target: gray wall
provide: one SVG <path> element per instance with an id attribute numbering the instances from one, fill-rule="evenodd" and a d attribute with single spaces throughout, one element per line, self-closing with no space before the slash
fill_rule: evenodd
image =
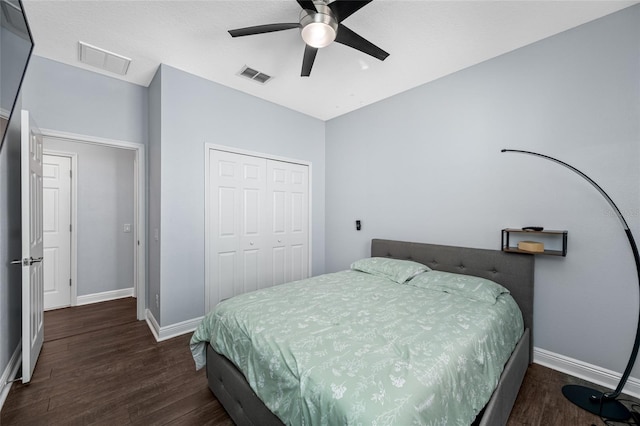
<path id="1" fill-rule="evenodd" d="M 147 225 L 148 231 L 147 235 L 148 243 L 147 257 L 149 266 L 147 277 L 148 286 L 147 297 L 147 306 L 157 321 L 161 323 L 161 315 L 159 303 L 159 296 L 161 292 L 160 261 L 161 248 L 160 243 L 161 209 L 161 148 L 160 143 L 162 116 L 161 82 L 162 68 L 159 67 L 149 87 L 149 116 L 148 183 L 148 221 Z"/>
<path id="2" fill-rule="evenodd" d="M 148 131 L 147 88 L 84 70 L 37 56 L 33 55 L 25 79 L 23 93 L 24 108 L 30 110 L 40 128 L 137 143 L 146 144 Z"/>
<path id="3" fill-rule="evenodd" d="M 136 234 L 134 215 L 134 161 L 135 153 L 131 150 L 121 149 L 49 138 L 45 138 L 44 145 L 45 150 L 50 150 L 76 153 L 78 166 L 76 178 L 78 183 L 77 194 L 77 293 L 80 296 L 134 287 L 134 238 Z M 124 224 L 131 224 L 131 233 L 123 233 Z"/>
<path id="4" fill-rule="evenodd" d="M 161 286 L 160 303 L 162 315 L 161 325 L 167 325 L 195 318 L 204 314 L 204 194 L 205 169 L 204 148 L 206 142 L 312 162 L 312 221 L 311 225 L 313 274 L 324 273 L 324 211 L 325 177 L 324 122 L 203 79 L 168 66 L 161 65 L 161 180 Z M 149 294 L 150 300 L 156 296 Z"/>
<path id="5" fill-rule="evenodd" d="M 370 238 L 377 237 L 498 249 L 501 228 L 537 225 L 570 231 L 567 258 L 536 256 L 535 321 L 534 345 L 544 349 L 621 373 L 625 366 L 633 343 L 638 310 L 638 285 L 632 256 L 622 227 L 606 202 L 585 180 L 559 165 L 530 156 L 500 153 L 501 147 L 537 151 L 564 160 L 586 173 L 603 187 L 625 213 L 636 238 L 640 238 L 640 126 L 640 6 L 635 6 L 335 119 L 326 123 L 327 182 L 326 187 L 326 272 L 347 268 L 350 262 L 367 255 Z M 362 232 L 355 232 L 355 219 L 362 219 Z M 640 365 L 634 369 L 634 377 L 640 377 Z"/>
<path id="6" fill-rule="evenodd" d="M 13 116 L 8 128 L 7 135 L 0 151 L 0 376 L 7 367 L 9 361 L 21 339 L 21 266 L 10 265 L 9 261 L 22 258 L 21 245 L 20 147 L 20 115 L 21 101 L 19 97 L 16 103 L 17 112 Z"/>

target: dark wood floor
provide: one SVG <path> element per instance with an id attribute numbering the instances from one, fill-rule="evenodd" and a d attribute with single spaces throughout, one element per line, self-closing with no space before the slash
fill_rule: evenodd
<path id="1" fill-rule="evenodd" d="M 116 425 L 232 425 L 229 417 L 208 389 L 204 371 L 196 372 L 188 347 L 190 334 L 157 343 L 145 322 L 135 320 L 136 304 L 134 299 L 122 299 L 115 301 L 45 312 L 45 343 L 30 385 L 14 384 L 3 407 L 0 417 L 0 425 L 86 425 L 93 424 Z M 561 394 L 561 386 L 568 383 L 584 383 L 579 380 L 535 364 L 529 368 L 509 421 L 508 426 L 603 425 L 602 421 L 597 417 L 572 405 Z"/>

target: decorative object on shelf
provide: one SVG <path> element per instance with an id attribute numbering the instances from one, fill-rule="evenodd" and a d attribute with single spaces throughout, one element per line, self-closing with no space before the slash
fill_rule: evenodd
<path id="1" fill-rule="evenodd" d="M 518 249 L 524 251 L 528 251 L 536 253 L 540 253 L 544 252 L 544 245 L 542 242 L 530 241 L 519 241 L 518 244 Z"/>
<path id="2" fill-rule="evenodd" d="M 556 256 L 566 256 L 567 250 L 568 231 L 564 230 L 545 230 L 541 226 L 534 227 L 514 228 L 507 228 L 502 230 L 502 251 L 509 252 L 532 254 L 540 254 Z M 532 238 L 542 241 L 531 241 Z"/>
<path id="3" fill-rule="evenodd" d="M 628 379 L 636 360 L 640 346 L 640 311 L 639 309 L 637 329 L 632 351 L 624 372 L 616 388 L 613 392 L 604 393 L 588 387 L 577 385 L 566 385 L 561 389 L 567 399 L 576 405 L 592 413 L 611 420 L 623 421 L 631 417 L 630 411 L 617 399 L 621 393 Z M 638 279 L 638 284 L 640 289 L 640 257 L 636 243 L 629 227 L 620 210 L 609 196 L 598 184 L 585 174 L 571 165 L 552 157 L 534 152 L 508 149 L 504 149 L 500 152 L 511 152 L 531 155 L 546 159 L 561 165 L 573 171 L 589 182 L 606 200 L 614 210 L 624 229 L 634 257 Z"/>

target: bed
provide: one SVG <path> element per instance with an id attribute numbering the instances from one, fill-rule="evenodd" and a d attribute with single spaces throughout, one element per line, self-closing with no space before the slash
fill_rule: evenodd
<path id="1" fill-rule="evenodd" d="M 470 423 L 482 425 L 498 425 L 506 423 L 528 365 L 531 361 L 532 346 L 531 341 L 533 318 L 533 275 L 534 257 L 529 255 L 509 254 L 499 251 L 396 241 L 375 239 L 371 246 L 371 257 L 376 258 L 388 258 L 413 261 L 425 265 L 441 274 L 451 273 L 474 276 L 491 280 L 507 288 L 510 294 L 503 297 L 515 300 L 521 313 L 521 334 L 513 340 L 514 350 L 503 358 L 508 359 L 496 374 L 496 387 L 492 384 L 486 397 L 490 398 L 484 407 Z M 237 364 L 248 370 L 246 375 L 254 385 L 260 380 L 269 382 L 274 381 L 279 387 L 271 391 L 274 399 L 282 388 L 299 386 L 301 394 L 313 386 L 328 388 L 333 398 L 316 397 L 322 401 L 304 401 L 305 411 L 300 418 L 294 416 L 293 423 L 314 419 L 321 423 L 350 423 L 349 418 L 345 414 L 340 417 L 330 417 L 334 411 L 340 409 L 328 404 L 322 413 L 314 412 L 314 407 L 320 407 L 324 403 L 336 404 L 336 400 L 342 398 L 346 387 L 352 393 L 354 387 L 363 385 L 350 383 L 349 373 L 350 369 L 362 375 L 352 356 L 345 358 L 347 365 L 338 367 L 332 362 L 331 364 L 319 362 L 320 365 L 309 368 L 308 356 L 298 353 L 292 357 L 288 355 L 284 356 L 285 370 L 296 370 L 301 364 L 300 371 L 295 372 L 301 382 L 292 385 L 282 378 L 272 375 L 280 373 L 272 371 L 265 373 L 256 373 L 249 364 L 244 363 L 243 354 L 250 352 L 243 345 L 243 337 L 216 337 L 216 346 Z M 206 354 L 206 364 L 209 386 L 236 424 L 277 425 L 283 424 L 279 417 L 272 413 L 256 394 L 245 377 L 227 357 L 219 354 L 209 345 L 193 341 L 200 331 L 196 331 L 192 340 L 192 351 L 196 359 L 199 350 Z M 406 378 L 410 383 L 414 374 L 424 380 L 418 373 L 420 365 L 412 360 L 414 371 L 408 376 L 393 377 L 393 372 L 398 370 L 398 363 L 387 366 L 389 357 L 385 354 L 374 367 L 366 367 L 375 370 L 379 368 L 396 368 L 389 377 L 403 386 Z M 377 398 L 376 393 L 371 394 L 370 389 L 360 389 L 373 398 L 359 399 L 355 405 L 357 410 L 369 412 L 371 401 Z M 350 273 L 355 276 L 355 272 L 349 271 L 315 278 L 314 285 L 321 289 L 325 282 L 330 282 Z M 276 401 L 263 398 L 275 411 L 281 414 L 292 407 L 282 407 L 287 398 L 281 398 Z M 322 324 L 328 316 L 309 321 L 313 327 L 304 331 L 312 334 L 324 332 Z M 329 372 L 339 379 L 325 383 L 312 375 L 326 367 Z M 385 417 L 377 417 L 377 424 L 398 424 L 400 417 L 390 416 L 386 410 Z M 387 397 L 386 408 L 405 403 L 399 396 L 391 400 Z M 367 335 L 367 330 L 350 336 L 348 341 L 344 343 L 345 348 L 359 338 L 353 336 Z M 299 330 L 292 326 L 283 333 L 283 340 L 288 340 L 288 336 L 296 334 Z M 372 294 L 358 297 L 368 297 L 373 301 L 381 294 L 376 289 L 366 288 Z M 463 391 L 472 387 L 468 385 L 458 389 L 456 395 L 464 395 L 465 399 L 471 397 Z M 440 415 L 434 424 L 444 423 L 448 412 Z M 388 328 L 383 324 L 375 324 L 382 335 Z M 393 287 L 398 294 L 405 291 L 407 286 Z M 305 321 L 299 317 L 296 322 L 301 327 L 306 327 Z M 418 405 L 413 401 L 406 405 L 416 411 Z M 274 304 L 273 308 L 285 312 L 287 308 Z M 371 349 L 367 345 L 367 351 L 385 353 L 382 349 Z M 311 342 L 303 339 L 296 344 L 303 346 Z M 399 345 L 394 341 L 392 350 L 397 352 Z M 276 290 L 283 292 L 289 288 L 285 285 Z M 279 346 L 277 339 L 266 344 Z M 233 302 L 240 305 L 245 302 L 240 298 Z M 413 318 L 421 318 L 418 312 L 412 312 Z M 254 302 L 245 297 L 247 306 Z M 345 303 L 349 303 L 349 296 L 345 294 Z M 341 315 L 339 312 L 332 312 L 331 316 Z M 273 354 L 263 357 L 276 359 Z M 382 404 L 384 397 L 379 395 L 381 399 L 377 402 Z M 278 365 L 279 360 L 269 361 Z M 422 275 L 416 275 L 416 283 Z M 334 293 L 329 297 L 337 298 Z M 336 341 L 332 341 L 335 350 Z M 234 349 L 232 345 L 237 345 L 238 349 Z M 314 318 L 312 313 L 307 317 Z M 262 355 L 251 355 L 258 358 Z M 381 309 L 377 315 L 385 311 Z M 263 359 L 263 363 L 270 364 Z M 447 402 L 446 407 L 452 405 Z M 410 278 L 409 283 L 415 280 Z M 200 336 L 202 341 L 207 340 Z M 407 324 L 406 320 L 401 324 Z"/>

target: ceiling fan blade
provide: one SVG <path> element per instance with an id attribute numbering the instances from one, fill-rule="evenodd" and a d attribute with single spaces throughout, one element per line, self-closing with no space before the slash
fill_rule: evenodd
<path id="1" fill-rule="evenodd" d="M 308 10 L 317 11 L 317 10 L 312 0 L 297 0 L 298 4 L 304 9 Z"/>
<path id="2" fill-rule="evenodd" d="M 345 19 L 363 7 L 373 0 L 354 1 L 342 0 L 337 0 L 333 2 L 328 4 L 328 6 L 331 10 L 339 22 Z"/>
<path id="3" fill-rule="evenodd" d="M 306 77 L 310 76 L 310 74 L 318 49 L 305 44 L 305 48 L 302 67 L 301 74 L 302 77 Z"/>
<path id="4" fill-rule="evenodd" d="M 231 36 L 234 37 L 252 35 L 272 32 L 291 29 L 295 28 L 299 28 L 300 24 L 298 23 L 278 23 L 272 24 L 261 25 L 237 29 L 231 30 L 228 31 Z"/>
<path id="5" fill-rule="evenodd" d="M 339 24 L 337 34 L 335 41 L 342 44 L 353 48 L 383 61 L 390 55 L 390 54 L 370 42 L 357 34 L 342 24 Z"/>

